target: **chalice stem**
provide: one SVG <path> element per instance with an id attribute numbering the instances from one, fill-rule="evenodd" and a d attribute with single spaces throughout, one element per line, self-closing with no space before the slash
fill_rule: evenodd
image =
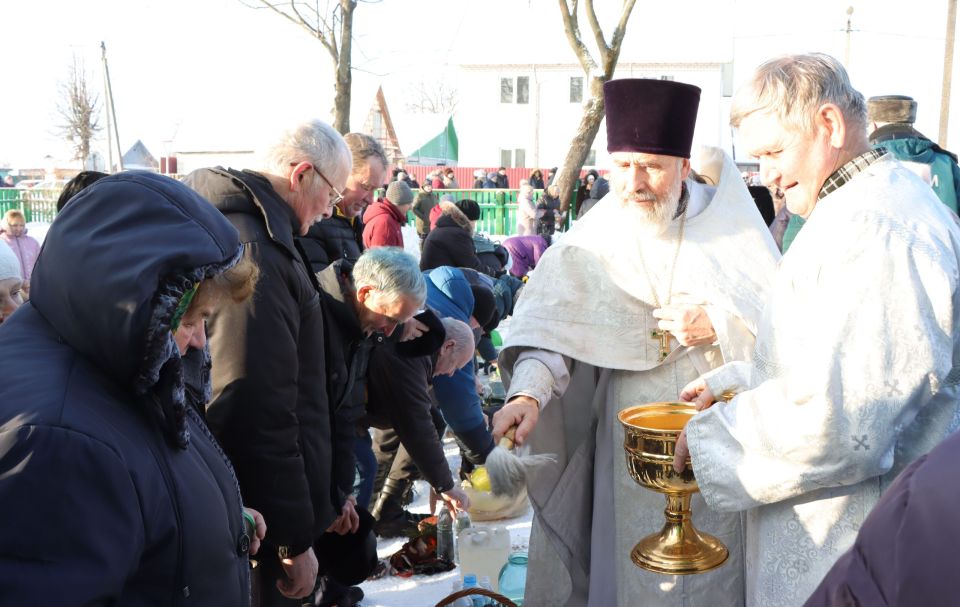
<path id="1" fill-rule="evenodd" d="M 697 533 L 692 526 L 691 521 L 690 499 L 692 494 L 685 493 L 683 494 L 666 494 L 667 505 L 664 511 L 666 522 L 661 534 L 663 539 L 670 544 L 681 544 L 696 537 Z"/>

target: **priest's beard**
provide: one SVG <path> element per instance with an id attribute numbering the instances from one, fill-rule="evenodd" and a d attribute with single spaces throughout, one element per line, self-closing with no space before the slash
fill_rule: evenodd
<path id="1" fill-rule="evenodd" d="M 652 192 L 634 192 L 621 199 L 621 204 L 625 215 L 623 225 L 630 231 L 638 235 L 655 237 L 662 235 L 677 216 L 680 205 L 683 181 L 678 179 L 661 197 Z M 645 202 L 653 202 L 653 206 L 641 204 Z"/>

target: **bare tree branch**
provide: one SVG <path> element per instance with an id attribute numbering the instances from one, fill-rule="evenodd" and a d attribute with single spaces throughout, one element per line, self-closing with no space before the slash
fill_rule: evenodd
<path id="1" fill-rule="evenodd" d="M 573 0 L 572 9 L 566 0 L 558 0 L 563 20 L 565 33 L 569 43 L 573 49 L 584 71 L 589 74 L 597 66 L 589 51 L 582 41 L 580 34 L 577 14 L 578 0 Z"/>
<path id="2" fill-rule="evenodd" d="M 593 0 L 585 0 L 585 10 L 588 22 L 599 50 L 599 55 L 602 62 L 608 53 L 609 49 L 604 36 L 595 12 Z"/>
<path id="3" fill-rule="evenodd" d="M 604 116 L 603 84 L 611 78 L 618 60 L 627 22 L 635 4 L 635 0 L 624 0 L 622 13 L 609 45 L 605 42 L 601 28 L 593 7 L 593 0 L 585 0 L 585 8 L 589 24 L 598 46 L 603 69 L 599 74 L 596 69 L 597 65 L 582 41 L 577 18 L 577 0 L 573 0 L 572 9 L 567 0 L 559 0 L 561 12 L 568 41 L 586 73 L 589 97 L 585 99 L 580 123 L 568 149 L 566 156 L 555 182 L 561 190 L 561 208 L 567 213 L 577 179 L 589 152 Z"/>
<path id="4" fill-rule="evenodd" d="M 407 88 L 407 101 L 406 106 L 407 110 L 416 113 L 451 115 L 455 112 L 458 103 L 457 90 L 448 88 L 443 81 L 425 81 L 421 80 Z"/>
<path id="5" fill-rule="evenodd" d="M 74 158 L 79 160 L 85 165 L 90 153 L 90 142 L 100 129 L 99 120 L 98 96 L 91 93 L 88 87 L 86 73 L 82 62 L 74 55 L 66 80 L 59 85 L 62 98 L 57 105 L 57 109 L 64 122 L 59 129 L 60 134 L 73 144 Z"/>
<path id="6" fill-rule="evenodd" d="M 604 64 L 603 68 L 607 78 L 612 77 L 613 69 L 618 61 L 619 55 L 626 29 L 627 23 L 634 7 L 636 0 L 624 0 L 624 4 L 618 24 L 614 31 L 610 47 L 611 51 L 603 58 Z"/>
<path id="7" fill-rule="evenodd" d="M 260 8 L 267 8 L 306 31 L 324 46 L 331 58 L 335 69 L 334 98 L 334 126 L 340 132 L 346 134 L 349 130 L 349 119 L 352 79 L 351 69 L 353 13 L 359 0 L 335 0 L 332 10 L 328 1 L 324 10 L 301 1 L 293 0 L 282 2 L 259 0 Z M 245 6 L 251 7 L 245 0 L 237 0 Z"/>

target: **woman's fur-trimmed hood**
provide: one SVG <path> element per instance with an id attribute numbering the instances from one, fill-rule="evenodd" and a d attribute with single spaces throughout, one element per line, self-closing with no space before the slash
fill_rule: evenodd
<path id="1" fill-rule="evenodd" d="M 473 227 L 472 223 L 463 212 L 457 207 L 455 203 L 447 201 L 441 201 L 439 205 L 441 209 L 441 217 L 446 216 L 450 217 L 455 223 L 466 230 L 472 235 L 473 233 Z"/>
<path id="2" fill-rule="evenodd" d="M 123 388 L 131 390 L 161 426 L 170 442 L 184 449 L 188 443 L 182 360 L 170 329 L 173 315 L 183 295 L 201 281 L 222 272 L 240 260 L 242 249 L 236 229 L 208 202 L 178 181 L 151 173 L 128 172 L 104 178 L 82 191 L 52 224 L 34 272 L 31 302 L 67 344 Z M 206 394 L 210 386 L 199 387 Z"/>

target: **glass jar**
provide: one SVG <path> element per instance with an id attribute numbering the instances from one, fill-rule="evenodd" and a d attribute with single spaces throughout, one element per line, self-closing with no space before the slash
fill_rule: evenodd
<path id="1" fill-rule="evenodd" d="M 499 587 L 499 592 L 515 603 L 519 606 L 523 605 L 524 592 L 526 579 L 528 556 L 527 552 L 514 552 L 508 557 L 508 561 L 501 570 L 498 583 Z"/>

